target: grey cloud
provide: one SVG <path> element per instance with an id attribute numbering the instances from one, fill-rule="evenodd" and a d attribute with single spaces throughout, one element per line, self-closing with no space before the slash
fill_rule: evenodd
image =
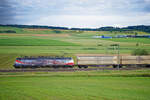
<path id="1" fill-rule="evenodd" d="M 14 5 L 13 3 L 17 3 L 15 5 L 17 5 L 16 9 L 16 13 L 20 13 L 19 12 L 30 15 L 31 13 L 39 15 L 38 14 L 40 13 L 45 15 L 49 14 L 50 15 L 64 14 L 64 15 L 68 14 L 81 15 L 86 15 L 91 14 L 95 15 L 106 14 L 106 15 L 111 14 L 125 14 L 132 12 L 130 13 L 141 12 L 149 12 L 149 4 L 145 3 L 147 2 L 143 0 L 107 0 L 77 0 L 79 1 L 73 0 L 57 0 L 59 1 L 53 0 L 12 0 L 11 4 Z"/>
<path id="2" fill-rule="evenodd" d="M 138 15 L 144 15 L 150 13 L 150 0 L 0 0 L 0 13 L 1 11 L 0 18 L 0 23 L 18 23 L 33 22 L 36 20 L 39 20 L 40 18 L 44 18 L 47 16 L 52 16 L 54 15 L 59 16 L 66 15 L 85 16 L 92 16 L 90 15 L 97 16 L 115 16 L 113 15 L 120 16 L 125 16 L 123 17 Z"/>
<path id="3" fill-rule="evenodd" d="M 0 16 L 0 24 L 6 24 L 12 22 L 13 20 L 14 13 L 12 8 L 11 5 L 6 1 L 8 0 L 0 0 L 0 13 L 1 11 Z"/>

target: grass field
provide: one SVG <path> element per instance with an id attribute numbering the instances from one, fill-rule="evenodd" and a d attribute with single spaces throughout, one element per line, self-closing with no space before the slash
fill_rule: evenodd
<path id="1" fill-rule="evenodd" d="M 102 71 L 80 72 L 58 72 L 52 73 L 54 72 L 48 73 L 47 72 L 41 73 L 6 73 L 2 75 L 2 73 L 1 72 L 0 79 L 0 100 L 44 100 L 96 100 L 149 100 L 150 96 L 149 94 L 150 86 L 150 78 L 148 77 L 142 77 L 145 75 L 150 75 L 149 72 L 150 70 L 139 70 L 135 71 Z"/>
<path id="2" fill-rule="evenodd" d="M 126 42 L 133 43 L 137 43 L 150 44 L 150 39 L 148 38 L 119 38 L 115 39 L 116 38 L 112 39 L 108 39 L 111 41 L 120 42 Z M 105 40 L 106 40 L 106 39 L 105 38 Z"/>
<path id="3" fill-rule="evenodd" d="M 63 41 L 48 39 L 41 39 L 30 37 L 12 37 L 14 38 L 10 37 L 4 37 L 0 38 L 0 46 L 78 46 L 76 44 Z"/>
<path id="4" fill-rule="evenodd" d="M 134 34 L 134 32 L 121 32 L 97 31 L 82 31 L 62 30 L 42 29 L 28 29 L 9 27 L 0 27 L 0 31 L 4 31 L 9 30 L 16 31 L 16 33 L 0 33 L 0 69 L 12 69 L 15 58 L 19 56 L 35 56 L 56 55 L 65 56 L 65 55 L 69 56 L 74 57 L 75 54 L 108 54 L 106 55 L 112 54 L 116 54 L 118 50 L 113 50 L 113 48 L 109 46 L 112 44 L 119 44 L 120 46 L 120 53 L 123 54 L 131 54 L 132 51 L 137 48 L 141 48 L 146 49 L 149 53 L 150 51 L 150 39 L 98 39 L 92 38 L 93 36 L 98 35 L 107 35 L 128 34 Z M 141 34 L 147 34 L 149 33 L 141 32 L 137 32 L 136 30 L 136 33 Z M 138 42 L 138 47 L 137 45 Z"/>
<path id="5" fill-rule="evenodd" d="M 112 71 L 104 70 L 102 71 L 78 72 L 37 72 L 15 73 L 0 73 L 0 100 L 149 100 L 150 96 L 149 94 L 150 88 L 150 70 L 121 71 Z M 109 55 L 112 54 L 116 54 L 117 50 L 113 50 L 110 46 L 112 44 L 120 44 L 120 54 L 130 54 L 133 49 L 140 48 L 147 49 L 150 53 L 150 39 L 95 39 L 91 37 L 98 35 L 105 35 L 128 34 L 134 34 L 134 32 L 110 32 L 102 31 L 98 32 L 94 31 L 79 31 L 63 30 L 41 29 L 23 29 L 11 27 L 0 27 L 0 31 L 7 31 L 9 30 L 17 32 L 15 33 L 0 33 L 0 69 L 14 69 L 13 65 L 16 57 L 23 56 L 69 56 L 75 59 L 77 54 L 105 54 Z M 149 33 L 135 31 L 140 34 L 147 34 Z"/>

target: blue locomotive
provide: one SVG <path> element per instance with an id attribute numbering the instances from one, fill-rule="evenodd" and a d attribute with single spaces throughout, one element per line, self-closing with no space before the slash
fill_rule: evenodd
<path id="1" fill-rule="evenodd" d="M 68 67 L 72 68 L 74 65 L 74 60 L 70 57 L 24 57 L 20 58 L 16 58 L 16 60 L 14 66 L 16 68 L 37 68 L 44 67 L 48 67 L 59 68 L 57 67 L 70 68 Z"/>

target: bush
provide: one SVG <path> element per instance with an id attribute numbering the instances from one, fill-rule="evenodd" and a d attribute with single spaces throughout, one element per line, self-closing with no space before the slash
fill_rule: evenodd
<path id="1" fill-rule="evenodd" d="M 55 33 L 61 33 L 61 31 L 57 30 L 52 31 Z"/>
<path id="2" fill-rule="evenodd" d="M 10 30 L 6 30 L 4 31 L 0 31 L 0 33 L 16 33 L 16 31 Z"/>
<path id="3" fill-rule="evenodd" d="M 131 54 L 134 55 L 148 55 L 149 54 L 147 50 L 143 49 L 137 49 L 133 50 Z"/>

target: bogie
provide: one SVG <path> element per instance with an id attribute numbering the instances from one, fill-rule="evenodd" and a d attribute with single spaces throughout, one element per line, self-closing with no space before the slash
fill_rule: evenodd
<path id="1" fill-rule="evenodd" d="M 78 65 L 78 68 L 88 68 L 88 66 L 86 65 Z"/>

